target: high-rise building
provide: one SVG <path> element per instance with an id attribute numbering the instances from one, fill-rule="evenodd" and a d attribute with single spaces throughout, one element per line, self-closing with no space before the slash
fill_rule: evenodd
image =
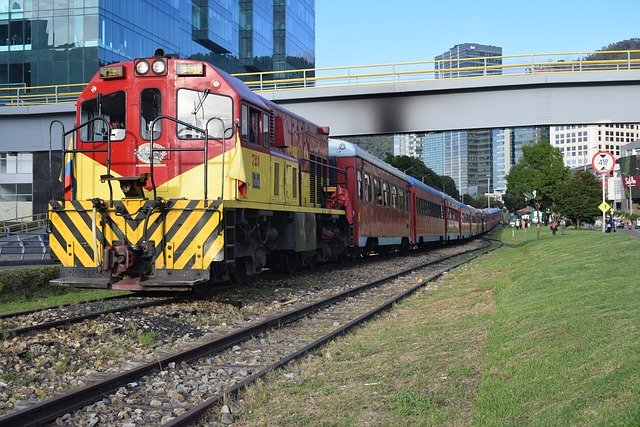
<path id="1" fill-rule="evenodd" d="M 496 74 L 501 74 L 502 57 L 502 47 L 472 43 L 462 43 L 454 46 L 450 49 L 442 54 L 435 57 L 436 78 L 451 78 L 477 76 Z M 494 68 L 484 68 L 488 66 L 497 66 Z"/>
<path id="2" fill-rule="evenodd" d="M 263 71 L 308 68 L 315 65 L 315 11 L 314 0 L 195 0 L 138 0 L 134 1 L 104 0 L 13 0 L 0 2 L 0 86 L 19 85 L 32 86 L 87 82 L 100 66 L 114 62 L 152 55 L 156 48 L 162 48 L 165 52 L 183 57 L 204 59 L 229 72 Z"/>
<path id="3" fill-rule="evenodd" d="M 0 87 L 78 84 L 87 82 L 102 65 L 135 58 L 152 56 L 158 47 L 167 53 L 181 57 L 205 60 L 231 73 L 311 68 L 315 67 L 315 0 L 32 0 L 0 0 Z M 33 173 L 33 164 L 46 164 L 48 151 L 29 152 L 19 141 L 4 140 L 5 146 L 12 145 L 11 149 L 0 153 L 0 219 L 10 219 L 33 214 L 33 199 L 41 212 L 46 206 L 46 179 Z"/>
<path id="4" fill-rule="evenodd" d="M 491 130 L 466 130 L 441 132 L 429 134 L 425 139 L 423 157 L 425 164 L 438 173 L 449 176 L 455 181 L 460 194 L 483 194 L 491 191 L 493 185 L 492 178 L 492 155 L 493 147 Z M 477 76 L 502 73 L 500 67 L 486 68 L 488 66 L 502 65 L 502 47 L 470 43 L 462 43 L 454 46 L 442 54 L 435 57 L 436 78 L 451 78 Z M 437 162 L 441 162 L 441 166 L 437 166 Z"/>
<path id="5" fill-rule="evenodd" d="M 439 175 L 445 175 L 444 171 L 445 155 L 445 143 L 444 134 L 441 132 L 433 132 L 426 135 L 423 139 L 423 151 L 422 160 L 425 165 Z"/>
<path id="6" fill-rule="evenodd" d="M 621 151 L 621 147 L 640 138 L 640 124 L 602 124 L 588 125 L 554 126 L 550 128 L 550 141 L 552 145 L 559 148 L 563 156 L 564 164 L 572 168 L 590 165 L 593 155 L 600 150 L 607 150 L 617 158 L 626 154 Z"/>
<path id="7" fill-rule="evenodd" d="M 421 158 L 423 151 L 423 140 L 422 142 L 423 135 L 411 133 L 412 134 L 398 134 L 394 135 L 394 155 L 398 156 L 403 155 L 412 157 Z"/>
<path id="8" fill-rule="evenodd" d="M 510 129 L 493 129 L 492 132 L 493 156 L 492 161 L 493 165 L 492 170 L 493 188 L 493 192 L 504 194 L 506 191 L 506 182 L 505 177 L 509 170 L 510 158 L 510 144 L 504 142 L 509 140 Z"/>

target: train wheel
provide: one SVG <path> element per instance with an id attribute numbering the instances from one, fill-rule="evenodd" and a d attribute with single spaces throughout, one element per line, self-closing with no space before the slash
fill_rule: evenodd
<path id="1" fill-rule="evenodd" d="M 307 260 L 307 264 L 308 268 L 312 270 L 316 268 L 318 262 L 317 253 L 315 252 L 309 252 L 309 256 Z"/>
<path id="2" fill-rule="evenodd" d="M 247 269 L 246 260 L 243 258 L 236 258 L 233 269 L 229 271 L 229 277 L 231 282 L 235 285 L 243 285 L 247 283 Z"/>
<path id="3" fill-rule="evenodd" d="M 295 272 L 298 263 L 296 254 L 294 252 L 290 252 L 281 252 L 280 257 L 280 263 L 279 268 L 282 273 L 290 274 Z"/>

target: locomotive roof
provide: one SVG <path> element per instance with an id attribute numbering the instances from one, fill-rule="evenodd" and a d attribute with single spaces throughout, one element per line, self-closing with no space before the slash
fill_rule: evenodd
<path id="1" fill-rule="evenodd" d="M 319 127 L 319 125 L 309 121 L 309 120 L 294 113 L 265 98 L 254 92 L 241 80 L 239 78 L 235 77 L 221 69 L 210 64 L 207 64 L 214 68 L 233 88 L 239 95 L 243 99 L 257 106 L 266 110 L 277 110 L 297 119 L 311 124 L 314 126 Z"/>

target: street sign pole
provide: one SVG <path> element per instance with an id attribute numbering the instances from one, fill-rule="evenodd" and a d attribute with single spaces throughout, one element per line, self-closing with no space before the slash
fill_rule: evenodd
<path id="1" fill-rule="evenodd" d="M 602 174 L 602 202 L 600 206 L 605 208 L 601 208 L 603 213 L 602 218 L 602 231 L 606 233 L 606 213 L 609 209 L 605 196 L 605 180 L 608 175 L 614 168 L 616 161 L 615 157 L 608 151 L 601 150 L 595 153 L 592 159 L 592 165 L 594 172 Z"/>
<path id="2" fill-rule="evenodd" d="M 601 174 L 602 178 L 602 204 L 606 203 L 605 196 L 605 178 L 606 174 Z M 605 225 L 606 217 L 606 213 L 603 209 L 602 220 L 602 233 L 606 232 L 606 223 Z M 616 224 L 612 225 L 615 226 L 615 225 Z"/>

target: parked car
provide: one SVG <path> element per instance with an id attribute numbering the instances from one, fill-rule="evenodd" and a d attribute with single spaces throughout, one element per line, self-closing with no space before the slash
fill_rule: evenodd
<path id="1" fill-rule="evenodd" d="M 592 223 L 583 222 L 581 225 L 581 228 L 584 229 L 594 229 L 594 224 Z"/>

